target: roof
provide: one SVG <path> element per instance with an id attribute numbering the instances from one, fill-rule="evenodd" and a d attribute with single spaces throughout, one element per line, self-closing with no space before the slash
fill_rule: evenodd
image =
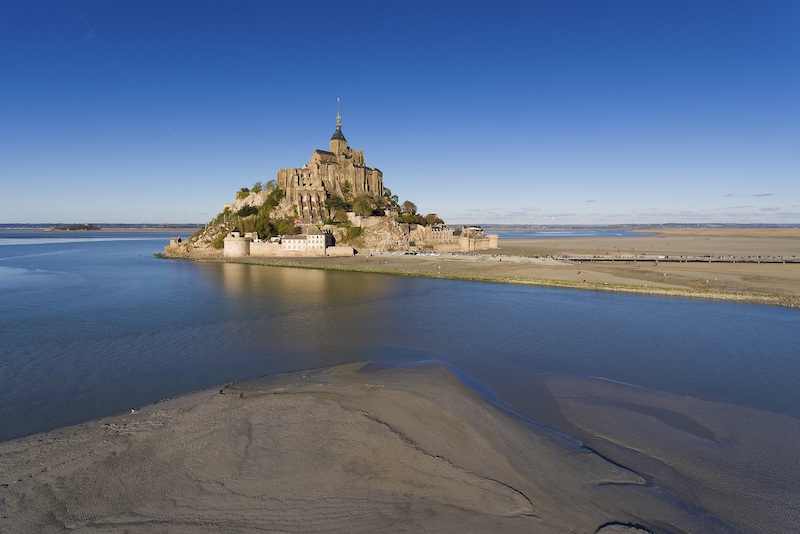
<path id="1" fill-rule="evenodd" d="M 333 135 L 332 134 L 331 140 L 341 140 L 346 142 L 346 140 L 342 132 L 340 127 L 337 127 Z"/>

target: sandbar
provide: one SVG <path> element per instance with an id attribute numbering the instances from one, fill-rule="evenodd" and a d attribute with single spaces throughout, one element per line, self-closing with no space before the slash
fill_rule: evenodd
<path id="1" fill-rule="evenodd" d="M 527 532 L 708 532 L 755 531 L 751 525 L 783 525 L 794 518 L 790 508 L 782 516 L 746 518 L 748 511 L 722 509 L 710 498 L 710 505 L 680 485 L 687 477 L 681 472 L 673 473 L 668 486 L 636 467 L 651 462 L 668 465 L 674 443 L 691 438 L 713 443 L 727 439 L 715 426 L 707 426 L 713 438 L 696 429 L 713 424 L 702 419 L 679 428 L 656 425 L 665 418 L 652 407 L 635 410 L 642 400 L 627 398 L 612 410 L 640 413 L 641 428 L 655 432 L 653 439 L 624 424 L 639 452 L 629 454 L 633 468 L 610 457 L 628 444 L 622 440 L 601 453 L 595 448 L 612 441 L 614 433 L 598 435 L 593 426 L 615 427 L 615 418 L 592 421 L 591 403 L 602 397 L 602 390 L 592 390 L 589 404 L 556 377 L 551 392 L 571 419 L 596 442 L 591 445 L 528 420 L 486 401 L 458 380 L 447 366 L 431 363 L 396 368 L 383 364 L 356 364 L 244 381 L 168 400 L 125 414 L 0 443 L 0 531 L 251 532 L 351 532 L 400 531 Z M 783 495 L 785 506 L 795 506 L 798 495 Z M 693 470 L 691 457 L 677 468 Z M 702 459 L 717 458 L 711 450 Z"/>

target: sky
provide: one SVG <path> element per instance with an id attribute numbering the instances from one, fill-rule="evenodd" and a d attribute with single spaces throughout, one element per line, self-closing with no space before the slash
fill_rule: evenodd
<path id="1" fill-rule="evenodd" d="M 366 164 L 382 169 L 385 185 L 402 200 L 413 200 L 421 213 L 438 213 L 447 223 L 517 224 L 800 223 L 800 2 L 794 1 L 472 1 L 405 1 L 5 0 L 0 3 L 0 223 L 72 222 L 119 223 L 207 223 L 243 188 L 273 179 L 280 168 L 303 166 L 316 148 L 326 149 L 335 128 L 337 98 L 341 99 L 342 130 L 352 148 L 365 150 Z"/>

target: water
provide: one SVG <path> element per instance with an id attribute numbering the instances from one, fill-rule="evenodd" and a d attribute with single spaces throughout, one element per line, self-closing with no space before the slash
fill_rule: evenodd
<path id="1" fill-rule="evenodd" d="M 752 407 L 800 417 L 800 313 L 790 309 L 753 305 L 393 276 L 226 264 L 206 264 L 154 258 L 168 241 L 166 234 L 104 234 L 53 238 L 53 234 L 0 235 L 0 440 L 128 410 L 163 398 L 247 377 L 368 360 L 396 362 L 442 359 L 487 384 L 524 413 L 536 419 L 535 378 L 543 371 L 602 377 L 668 392 Z"/>

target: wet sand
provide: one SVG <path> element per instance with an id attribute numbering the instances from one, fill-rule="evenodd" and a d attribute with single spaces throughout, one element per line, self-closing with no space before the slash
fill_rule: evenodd
<path id="1" fill-rule="evenodd" d="M 598 379 L 550 374 L 542 382 L 555 407 L 554 422 L 582 440 L 591 449 L 656 481 L 678 499 L 723 521 L 735 532 L 796 532 L 800 521 L 800 474 L 797 469 L 800 453 L 797 444 L 800 437 L 800 419 L 768 412 L 663 393 Z"/>
<path id="2" fill-rule="evenodd" d="M 506 532 L 730 532 L 789 531 L 796 523 L 800 502 L 796 473 L 798 420 L 654 393 L 604 382 L 549 376 L 544 389 L 584 442 L 528 422 L 481 399 L 442 366 L 431 364 L 399 368 L 353 365 L 251 380 L 170 400 L 130 413 L 0 444 L 0 531 L 250 532 L 255 531 L 310 532 L 423 531 Z M 763 433 L 781 430 L 766 448 Z M 758 432 L 741 429 L 758 417 Z"/>
<path id="3" fill-rule="evenodd" d="M 547 374 L 540 384 L 563 428 L 570 428 L 576 438 L 527 421 L 482 399 L 438 363 L 396 368 L 382 364 L 352 365 L 250 380 L 169 400 L 126 414 L 0 443 L 0 531 L 250 532 L 255 531 L 308 532 L 435 531 L 493 532 L 791 532 L 800 518 L 800 477 L 796 474 L 800 421 L 789 417 L 664 394 L 594 379 Z"/>

